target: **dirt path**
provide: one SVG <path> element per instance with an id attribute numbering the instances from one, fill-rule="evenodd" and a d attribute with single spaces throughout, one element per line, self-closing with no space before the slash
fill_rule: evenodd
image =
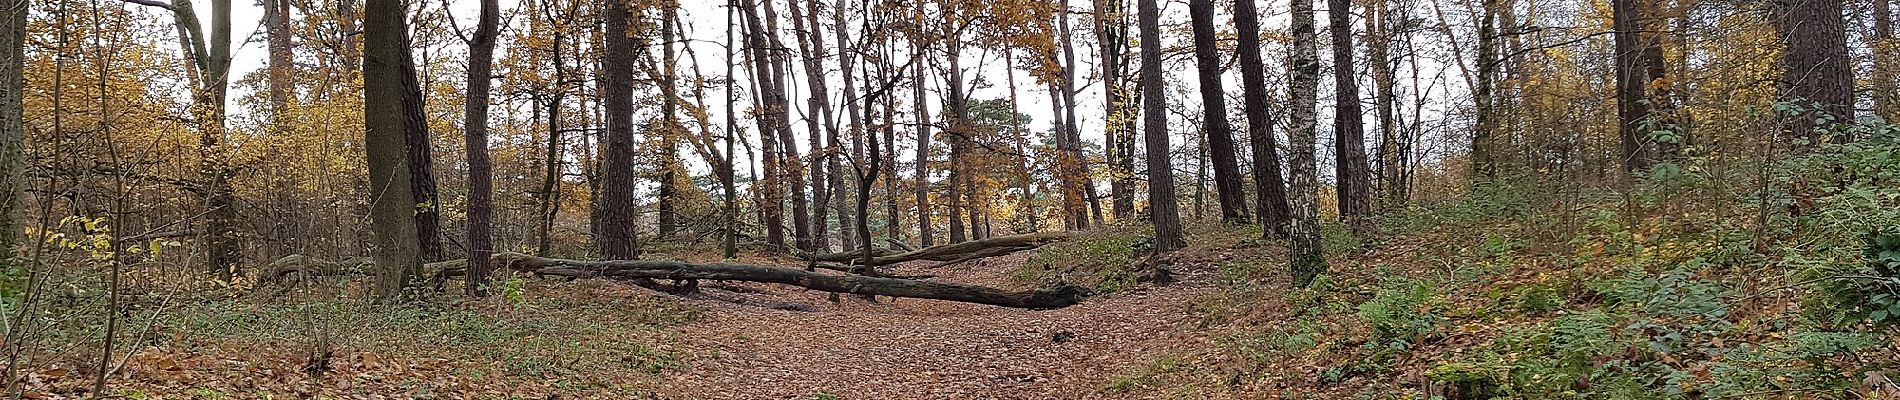
<path id="1" fill-rule="evenodd" d="M 1102 392 L 1110 378 L 1147 362 L 1152 355 L 1194 339 L 1187 310 L 1205 280 L 1191 275 L 1181 282 L 1161 288 L 1142 287 L 1126 293 L 1097 298 L 1063 310 L 1031 311 L 930 300 L 879 298 L 876 304 L 848 295 L 833 304 L 825 294 L 782 285 L 746 285 L 760 293 L 724 293 L 752 300 L 813 305 L 818 311 L 788 311 L 716 301 L 703 301 L 711 309 L 703 321 L 680 328 L 682 345 L 692 349 L 697 362 L 688 371 L 668 377 L 660 392 L 667 399 L 813 399 L 823 393 L 846 399 L 1062 399 L 1116 397 Z M 943 280 L 1009 287 L 1007 272 L 1024 259 L 1021 255 L 934 269 L 914 266 L 898 269 L 902 274 L 932 274 Z"/>

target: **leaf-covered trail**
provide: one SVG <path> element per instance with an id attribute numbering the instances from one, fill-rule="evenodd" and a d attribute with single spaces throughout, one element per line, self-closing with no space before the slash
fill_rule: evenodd
<path id="1" fill-rule="evenodd" d="M 858 297 L 844 296 L 834 304 L 826 294 L 780 285 L 745 286 L 760 293 L 723 292 L 720 296 L 749 299 L 741 302 L 705 301 L 710 309 L 703 321 L 680 327 L 681 347 L 692 349 L 696 360 L 690 370 L 666 376 L 659 393 L 666 398 L 697 399 L 810 399 L 825 393 L 846 399 L 1059 399 L 1118 397 L 1104 391 L 1111 377 L 1147 363 L 1153 355 L 1202 340 L 1194 331 L 1188 309 L 1205 280 L 1187 275 L 1183 281 L 1164 287 L 1141 286 L 1124 293 L 1092 299 L 1065 309 L 1033 311 L 929 300 L 879 298 L 875 304 Z M 912 265 L 898 268 L 901 274 L 932 274 L 943 280 L 1011 287 L 1007 273 L 1023 260 L 1023 255 L 939 268 Z M 756 305 L 763 302 L 795 303 L 816 306 L 818 311 L 787 311 Z"/>

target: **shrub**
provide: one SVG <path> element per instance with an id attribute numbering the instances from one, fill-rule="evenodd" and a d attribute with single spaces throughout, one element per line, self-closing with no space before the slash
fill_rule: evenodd
<path id="1" fill-rule="evenodd" d="M 1383 283 L 1372 299 L 1358 306 L 1358 315 L 1372 327 L 1372 344 L 1404 348 L 1408 347 L 1414 342 L 1435 331 L 1439 323 L 1444 319 L 1439 313 L 1441 306 L 1438 293 L 1434 287 L 1425 283 L 1407 279 L 1396 279 Z"/>

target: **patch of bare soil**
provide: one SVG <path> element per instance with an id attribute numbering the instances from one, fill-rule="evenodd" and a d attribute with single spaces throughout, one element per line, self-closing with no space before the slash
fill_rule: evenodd
<path id="1" fill-rule="evenodd" d="M 1120 397 L 1104 389 L 1110 378 L 1149 361 L 1154 355 L 1198 341 L 1187 311 L 1197 294 L 1206 289 L 1205 278 L 1190 273 L 1167 287 L 1140 286 L 1124 293 L 1094 298 L 1072 307 L 1053 310 L 1024 310 L 932 300 L 877 298 L 874 303 L 861 297 L 845 295 L 832 302 L 830 294 L 784 285 L 740 285 L 737 291 L 715 290 L 709 295 L 729 301 L 701 300 L 709 309 L 705 319 L 679 328 L 682 348 L 694 348 L 696 362 L 688 370 L 666 376 L 658 393 L 669 399 L 813 399 L 829 395 L 844 399 L 1062 399 Z M 902 275 L 935 275 L 937 280 L 1016 288 L 1007 275 L 1026 255 L 1017 255 L 941 267 L 925 262 L 899 266 L 891 272 Z"/>

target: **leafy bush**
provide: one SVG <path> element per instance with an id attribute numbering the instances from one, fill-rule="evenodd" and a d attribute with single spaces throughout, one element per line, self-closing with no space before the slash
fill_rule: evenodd
<path id="1" fill-rule="evenodd" d="M 1358 306 L 1358 315 L 1372 327 L 1372 344 L 1404 348 L 1433 332 L 1444 319 L 1439 313 L 1441 306 L 1438 293 L 1434 287 L 1423 282 L 1400 278 L 1384 282 L 1372 299 Z"/>

